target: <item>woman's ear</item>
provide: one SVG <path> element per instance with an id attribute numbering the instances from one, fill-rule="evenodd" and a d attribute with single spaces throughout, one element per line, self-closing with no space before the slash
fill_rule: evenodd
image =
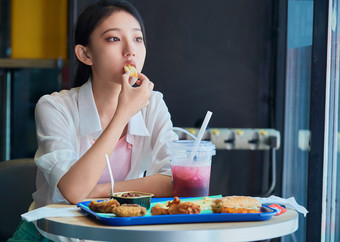
<path id="1" fill-rule="evenodd" d="M 80 46 L 79 44 L 75 46 L 75 53 L 78 59 L 83 63 L 87 65 L 93 65 L 93 63 L 89 54 L 88 55 L 88 50 L 85 46 L 81 45 Z"/>

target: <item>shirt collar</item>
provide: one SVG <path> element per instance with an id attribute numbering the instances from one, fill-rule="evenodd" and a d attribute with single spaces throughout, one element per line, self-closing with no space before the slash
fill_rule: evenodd
<path id="1" fill-rule="evenodd" d="M 128 130 L 128 134 L 136 135 L 141 136 L 150 136 L 150 134 L 146 126 L 144 117 L 142 116 L 142 112 L 140 111 L 133 116 L 132 116 L 129 122 Z"/>
<path id="2" fill-rule="evenodd" d="M 80 128 L 80 135 L 85 136 L 91 134 L 97 135 L 92 138 L 98 138 L 98 137 L 102 131 L 99 115 L 96 107 L 93 95 L 92 88 L 91 76 L 86 83 L 80 87 L 78 104 L 79 106 Z M 132 116 L 129 122 L 127 134 L 127 142 L 133 144 L 133 135 L 142 136 L 151 136 L 146 126 L 144 118 L 141 111 L 140 111 L 133 116 Z"/>
<path id="3" fill-rule="evenodd" d="M 80 128 L 80 135 L 82 136 L 86 136 L 86 135 L 98 133 L 98 137 L 101 132 L 102 130 L 99 116 L 95 103 L 92 90 L 92 85 L 91 76 L 88 81 L 83 85 L 80 87 L 79 94 L 78 104 L 79 106 Z"/>

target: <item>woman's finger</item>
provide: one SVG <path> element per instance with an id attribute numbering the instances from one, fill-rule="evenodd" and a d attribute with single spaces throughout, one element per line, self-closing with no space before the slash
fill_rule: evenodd
<path id="1" fill-rule="evenodd" d="M 149 80 L 148 86 L 150 91 L 152 91 L 154 87 L 154 83 L 150 81 Z"/>
<path id="2" fill-rule="evenodd" d="M 129 85 L 130 87 L 129 79 L 129 75 L 131 75 L 127 72 L 123 74 L 122 77 L 122 82 L 123 86 Z"/>
<path id="3" fill-rule="evenodd" d="M 129 84 L 132 86 L 136 83 L 137 79 L 135 76 L 133 76 L 129 78 Z"/>

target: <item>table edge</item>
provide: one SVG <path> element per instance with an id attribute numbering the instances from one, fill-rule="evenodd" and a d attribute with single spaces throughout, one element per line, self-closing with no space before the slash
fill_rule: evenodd
<path id="1" fill-rule="evenodd" d="M 283 221 L 276 224 L 272 224 L 264 226 L 247 227 L 248 233 L 244 233 L 244 228 L 237 227 L 233 228 L 202 229 L 198 230 L 193 229 L 189 230 L 138 230 L 135 225 L 132 230 L 109 226 L 95 227 L 84 225 L 72 225 L 52 220 L 54 218 L 44 218 L 37 221 L 37 226 L 42 230 L 54 234 L 74 238 L 96 240 L 111 240 L 116 237 L 118 242 L 139 240 L 143 238 L 147 241 L 159 241 L 160 237 L 164 241 L 187 241 L 188 238 L 206 242 L 206 238 L 216 241 L 225 241 L 225 231 L 228 230 L 228 241 L 249 241 L 249 235 L 252 235 L 251 240 L 258 240 L 281 237 L 294 232 L 298 229 L 298 222 L 299 214 L 294 210 L 294 215 L 292 219 Z M 253 223 L 260 223 L 266 221 L 257 221 Z M 273 234 L 274 230 L 279 231 L 278 233 Z M 98 234 L 100 234 L 101 238 L 98 238 Z M 232 222 L 225 222 L 230 224 Z M 255 231 L 258 233 L 253 233 Z"/>

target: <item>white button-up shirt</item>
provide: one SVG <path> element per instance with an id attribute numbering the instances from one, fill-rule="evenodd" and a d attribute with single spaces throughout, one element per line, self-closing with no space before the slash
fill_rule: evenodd
<path id="1" fill-rule="evenodd" d="M 90 79 L 83 86 L 62 91 L 43 96 L 37 103 L 35 113 L 38 145 L 38 149 L 35 155 L 35 161 L 39 169 L 38 170 L 36 184 L 37 190 L 33 195 L 37 208 L 52 203 L 67 202 L 58 189 L 57 184 L 61 178 L 70 168 L 91 146 L 91 141 L 98 138 L 101 134 L 102 130 L 99 115 L 95 103 L 92 90 L 92 83 Z M 128 124 L 127 137 L 127 142 L 132 144 L 131 165 L 131 169 L 127 175 L 126 180 L 143 177 L 145 170 L 147 175 L 158 174 L 171 175 L 170 161 L 167 150 L 167 141 L 178 139 L 177 135 L 172 130 L 173 127 L 168 109 L 163 99 L 163 95 L 159 92 L 153 91 L 151 96 L 149 105 L 144 108 L 131 118 Z"/>

